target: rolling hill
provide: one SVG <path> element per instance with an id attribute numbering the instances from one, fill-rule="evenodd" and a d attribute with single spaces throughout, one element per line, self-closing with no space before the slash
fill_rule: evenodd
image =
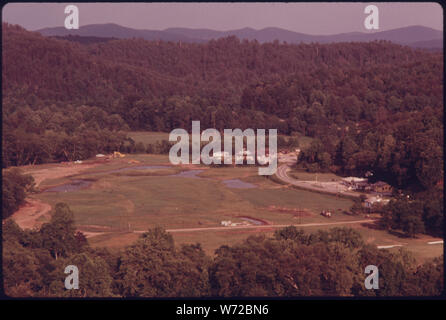
<path id="1" fill-rule="evenodd" d="M 259 30 L 247 28 L 225 31 L 219 31 L 208 29 L 174 28 L 170 28 L 163 30 L 141 30 L 124 27 L 116 24 L 95 24 L 83 26 L 77 30 L 68 30 L 63 27 L 48 28 L 36 30 L 45 36 L 66 36 L 71 35 L 95 37 L 111 37 L 124 39 L 129 38 L 141 38 L 148 40 L 179 41 L 193 43 L 200 43 L 215 39 L 231 36 L 235 36 L 241 39 L 253 40 L 255 39 L 261 43 L 270 42 L 277 40 L 281 42 L 294 43 L 313 43 L 356 42 L 367 42 L 377 40 L 385 40 L 400 44 L 423 48 L 442 48 L 442 31 L 435 30 L 424 26 L 411 26 L 385 31 L 369 33 L 355 32 L 330 35 L 312 35 L 301 33 L 279 28 L 270 27 Z"/>

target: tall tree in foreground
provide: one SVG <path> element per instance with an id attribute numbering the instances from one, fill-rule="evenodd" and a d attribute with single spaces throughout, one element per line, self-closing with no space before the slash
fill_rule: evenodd
<path id="1" fill-rule="evenodd" d="M 118 270 L 116 276 L 117 286 L 120 294 L 124 296 L 139 297 L 188 297 L 205 296 L 209 293 L 208 284 L 207 267 L 209 263 L 209 258 L 204 253 L 200 246 L 186 246 L 179 250 L 175 248 L 172 236 L 160 228 L 155 228 L 143 234 L 141 238 L 133 245 L 127 248 L 120 257 Z"/>

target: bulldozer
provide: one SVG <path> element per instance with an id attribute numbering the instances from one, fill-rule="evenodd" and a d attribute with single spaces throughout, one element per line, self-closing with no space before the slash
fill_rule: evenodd
<path id="1" fill-rule="evenodd" d="M 113 154 L 113 157 L 116 158 L 121 158 L 125 157 L 125 155 L 117 151 L 116 150 Z"/>

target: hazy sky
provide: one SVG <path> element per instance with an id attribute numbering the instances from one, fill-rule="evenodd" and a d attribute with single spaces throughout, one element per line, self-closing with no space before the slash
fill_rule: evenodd
<path id="1" fill-rule="evenodd" d="M 379 10 L 379 31 L 387 30 L 412 25 L 422 25 L 443 31 L 443 17 L 442 7 L 436 3 L 386 3 L 372 2 L 374 3 L 107 3 L 36 3 L 32 4 L 22 3 L 11 3 L 3 7 L 2 16 L 3 21 L 20 25 L 29 30 L 35 30 L 46 27 L 63 26 L 65 18 L 64 7 L 69 4 L 76 4 L 79 9 L 79 16 L 80 26 L 89 24 L 108 23 L 114 23 L 131 28 L 161 30 L 172 27 L 206 28 L 218 30 L 228 30 L 249 27 L 257 29 L 268 27 L 277 27 L 299 32 L 311 34 L 331 34 L 356 31 L 369 32 L 364 26 L 364 8 L 369 4 L 375 4 Z"/>

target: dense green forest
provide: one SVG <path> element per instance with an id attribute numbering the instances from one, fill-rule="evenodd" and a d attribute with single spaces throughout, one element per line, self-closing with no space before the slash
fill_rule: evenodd
<path id="1" fill-rule="evenodd" d="M 223 246 L 216 250 L 214 257 L 207 256 L 199 244 L 176 246 L 171 235 L 158 227 L 141 235 L 138 241 L 118 254 L 106 250 L 91 248 L 83 234 L 75 231 L 73 214 L 66 204 L 60 203 L 55 206 L 51 221 L 43 225 L 40 230 L 22 230 L 11 220 L 7 220 L 3 228 L 3 270 L 5 294 L 16 297 L 208 297 L 240 297 L 345 296 L 399 296 L 440 295 L 443 289 L 443 259 L 437 258 L 420 265 L 416 263 L 410 253 L 402 249 L 393 253 L 365 244 L 358 232 L 348 228 L 336 228 L 311 234 L 307 234 L 292 226 L 277 231 L 272 237 L 252 236 L 242 243 L 232 246 Z M 379 290 L 365 290 L 364 285 L 364 267 L 370 264 L 376 265 L 380 271 Z M 65 266 L 74 264 L 82 275 L 79 279 L 79 290 L 65 290 Z"/>
<path id="2" fill-rule="evenodd" d="M 148 41 L 137 39 L 82 43 L 46 37 L 3 23 L 3 167 L 26 164 L 87 158 L 99 152 L 108 152 L 131 145 L 132 141 L 125 136 L 125 130 L 169 131 L 175 128 L 190 128 L 192 120 L 200 120 L 203 128 L 277 128 L 281 134 L 299 134 L 317 138 L 308 150 L 301 153 L 299 165 L 311 170 L 329 170 L 342 174 L 361 175 L 370 170 L 374 172 L 374 178 L 386 181 L 399 188 L 413 188 L 417 191 L 429 190 L 443 177 L 443 54 L 417 50 L 383 41 L 366 43 L 309 44 L 293 45 L 277 42 L 260 44 L 255 41 L 241 41 L 235 37 L 213 40 L 203 44 Z"/>

